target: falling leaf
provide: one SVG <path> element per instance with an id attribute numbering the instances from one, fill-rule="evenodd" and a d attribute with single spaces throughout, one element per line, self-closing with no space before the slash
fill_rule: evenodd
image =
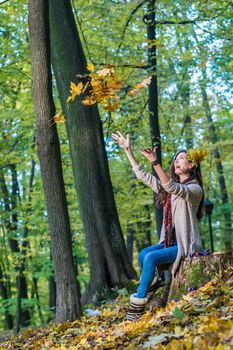
<path id="1" fill-rule="evenodd" d="M 149 77 L 144 79 L 141 83 L 142 87 L 148 86 L 151 82 L 152 78 L 150 75 Z"/>
<path id="2" fill-rule="evenodd" d="M 94 66 L 92 63 L 88 63 L 87 66 L 88 71 L 93 72 L 95 67 Z"/>
<path id="3" fill-rule="evenodd" d="M 103 68 L 98 71 L 97 70 L 97 75 L 100 76 L 104 77 L 108 75 L 110 75 L 114 73 L 114 65 L 105 65 Z"/>
<path id="4" fill-rule="evenodd" d="M 50 125 L 51 127 L 54 123 L 59 124 L 64 124 L 65 122 L 64 116 L 61 110 L 60 112 L 56 113 L 56 115 L 51 119 L 52 123 Z"/>
<path id="5" fill-rule="evenodd" d="M 139 91 L 140 90 L 145 87 L 149 85 L 151 83 L 152 77 L 150 76 L 146 78 L 142 81 L 142 82 L 135 85 L 133 89 L 129 91 L 127 95 L 133 97 L 131 96 L 135 96 Z"/>
<path id="6" fill-rule="evenodd" d="M 83 88 L 83 84 L 84 83 L 80 82 L 76 85 L 75 83 L 71 82 L 70 87 L 70 92 L 72 94 L 68 97 L 67 102 L 68 104 L 71 100 L 72 102 L 76 96 L 81 94 Z"/>
<path id="7" fill-rule="evenodd" d="M 85 106 L 88 106 L 93 105 L 97 102 L 95 98 L 92 96 L 87 96 L 82 100 L 82 104 Z"/>
<path id="8" fill-rule="evenodd" d="M 119 108 L 120 106 L 120 104 L 119 103 L 115 103 L 113 104 L 107 104 L 104 108 L 104 110 L 112 112 Z"/>

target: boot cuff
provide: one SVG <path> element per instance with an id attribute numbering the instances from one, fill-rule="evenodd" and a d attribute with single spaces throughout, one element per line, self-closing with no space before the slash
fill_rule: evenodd
<path id="1" fill-rule="evenodd" d="M 143 298 L 139 298 L 135 295 L 137 294 L 132 294 L 130 297 L 130 302 L 131 302 L 137 305 L 145 305 L 148 301 L 148 297 Z"/>

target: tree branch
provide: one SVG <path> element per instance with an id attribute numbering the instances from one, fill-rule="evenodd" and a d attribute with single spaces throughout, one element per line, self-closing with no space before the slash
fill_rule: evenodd
<path id="1" fill-rule="evenodd" d="M 121 36 L 119 45 L 116 51 L 115 58 L 116 58 L 122 45 L 126 30 L 129 24 L 132 19 L 133 15 L 137 12 L 139 8 L 141 8 L 144 3 L 148 2 L 148 0 L 144 0 L 139 4 L 132 10 L 126 23 L 122 33 L 122 36 Z"/>
<path id="2" fill-rule="evenodd" d="M 165 21 L 167 20 L 161 21 L 155 21 L 155 24 L 162 24 L 160 25 L 167 24 L 196 24 L 196 22 L 201 22 L 206 21 L 213 20 L 221 16 L 227 9 L 231 4 L 231 0 L 226 6 L 226 7 L 222 9 L 222 11 L 217 14 L 213 17 L 205 18 L 197 18 L 193 20 L 189 20 L 179 21 L 178 22 L 174 21 Z"/>
<path id="3" fill-rule="evenodd" d="M 7 2 L 8 1 L 10 0 L 5 0 L 1 2 L 0 1 L 0 5 L 1 5 Z"/>
<path id="4" fill-rule="evenodd" d="M 165 21 L 155 21 L 155 25 L 160 25 L 169 24 L 173 25 L 174 24 L 182 25 L 187 24 L 196 24 L 196 22 L 202 22 L 215 19 L 222 15 L 227 9 L 230 6 L 231 2 L 231 0 L 222 11 L 215 16 L 210 18 L 198 18 L 198 17 L 194 20 L 175 21 L 163 20 Z M 128 19 L 123 30 L 122 37 L 121 35 L 120 43 L 116 51 L 115 57 L 117 57 L 117 56 L 122 45 L 126 30 L 133 16 L 142 5 L 148 1 L 149 0 L 144 0 L 132 10 Z"/>
<path id="5" fill-rule="evenodd" d="M 141 65 L 125 64 L 118 64 L 114 66 L 119 67 L 123 67 L 137 69 L 142 69 L 146 70 L 151 67 L 148 65 Z M 107 64 L 102 62 L 101 62 L 97 64 L 97 63 L 92 61 L 92 62 L 94 65 L 95 66 L 100 65 L 98 66 L 103 66 Z"/>

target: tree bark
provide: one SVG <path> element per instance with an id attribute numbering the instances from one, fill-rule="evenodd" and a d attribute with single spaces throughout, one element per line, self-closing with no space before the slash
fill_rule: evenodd
<path id="1" fill-rule="evenodd" d="M 176 299 L 180 298 L 183 294 L 187 294 L 190 290 L 199 288 L 224 271 L 229 267 L 233 265 L 233 259 L 231 256 L 224 254 L 210 254 L 212 255 L 198 257 L 188 258 L 182 261 L 178 271 L 174 279 L 172 280 L 168 296 L 168 300 Z"/>
<path id="2" fill-rule="evenodd" d="M 122 232 L 120 226 L 115 203 L 104 144 L 102 126 L 98 111 L 97 106 L 84 107 L 81 103 L 81 96 L 76 97 L 76 101 L 67 105 L 67 100 L 71 81 L 78 82 L 77 75 L 87 74 L 86 61 L 75 23 L 70 1 L 64 0 L 51 0 L 49 4 L 51 40 L 52 62 L 63 111 L 65 115 L 73 168 L 76 190 L 78 195 L 80 211 L 85 233 L 90 269 L 90 280 L 86 292 L 82 298 L 83 303 L 97 301 L 103 298 L 106 289 L 116 286 L 122 287 L 132 278 L 136 276 L 128 257 Z"/>
<path id="3" fill-rule="evenodd" d="M 203 100 L 203 104 L 209 126 L 209 137 L 211 141 L 214 146 L 213 152 L 214 158 L 216 162 L 216 167 L 217 171 L 222 203 L 223 205 L 223 211 L 225 228 L 224 231 L 224 239 L 225 249 L 226 253 L 232 252 L 232 225 L 231 210 L 227 206 L 229 202 L 228 195 L 223 169 L 220 152 L 218 148 L 215 144 L 217 143 L 218 139 L 213 120 L 206 91 L 206 86 L 203 80 L 201 84 L 201 89 Z"/>
<path id="4" fill-rule="evenodd" d="M 206 85 L 207 78 L 206 69 L 202 68 L 201 70 L 203 78 L 200 84 L 201 91 L 204 109 L 209 127 L 209 139 L 214 146 L 213 151 L 213 155 L 216 162 L 216 167 L 217 171 L 222 203 L 223 205 L 223 211 L 225 228 L 224 233 L 224 239 L 225 249 L 226 253 L 232 253 L 232 220 L 231 211 L 229 207 L 228 208 L 229 201 L 227 188 L 224 175 L 222 162 L 221 161 L 221 157 L 219 149 L 216 145 L 218 138 L 217 132 L 214 124 L 207 94 L 207 83 Z M 193 33 L 197 44 L 199 43 L 197 36 L 193 28 Z"/>
<path id="5" fill-rule="evenodd" d="M 185 77 L 185 82 L 184 82 L 180 92 L 182 100 L 182 104 L 184 111 L 184 126 L 183 128 L 185 141 L 187 149 L 189 149 L 193 148 L 193 136 L 192 125 L 192 121 L 190 113 L 190 77 L 187 69 L 184 79 Z"/>
<path id="6" fill-rule="evenodd" d="M 7 287 L 4 282 L 4 273 L 2 270 L 1 265 L 0 267 L 0 294 L 3 300 L 6 301 L 9 297 Z M 4 306 L 5 319 L 6 325 L 8 329 L 13 329 L 13 317 L 9 310 L 10 309 L 6 306 Z"/>
<path id="7" fill-rule="evenodd" d="M 155 43 L 148 48 L 148 65 L 150 68 L 150 74 L 152 75 L 152 79 L 149 88 L 149 97 L 148 101 L 149 113 L 149 122 L 151 138 L 152 143 L 152 147 L 158 146 L 157 151 L 158 159 L 161 165 L 162 163 L 161 146 L 161 142 L 159 122 L 158 101 L 158 94 L 157 71 L 157 48 Z M 147 25 L 147 39 L 153 41 L 156 39 L 155 10 L 155 0 L 150 0 L 148 3 L 148 14 L 144 17 L 144 21 Z M 156 206 L 156 195 L 154 192 L 154 202 L 156 223 L 158 238 L 160 234 L 162 226 L 163 220 L 163 209 Z M 152 173 L 157 177 L 154 169 L 152 167 Z"/>
<path id="8" fill-rule="evenodd" d="M 70 225 L 63 177 L 59 142 L 56 125 L 50 126 L 51 120 L 55 114 L 55 108 L 52 95 L 52 82 L 50 62 L 49 33 L 48 8 L 48 0 L 39 0 L 37 1 L 29 0 L 29 23 L 30 45 L 32 61 L 32 88 L 36 114 L 37 118 L 37 145 L 47 209 L 49 226 L 51 234 L 51 249 L 57 287 L 56 310 L 56 321 L 61 322 L 69 320 L 75 320 L 81 316 L 80 293 L 77 281 L 75 267 L 72 254 L 72 247 Z"/>
<path id="9" fill-rule="evenodd" d="M 0 171 L 0 181 L 4 204 L 4 211 L 5 215 L 4 222 L 6 229 L 9 243 L 12 253 L 20 256 L 20 250 L 18 241 L 16 237 L 17 226 L 18 222 L 17 207 L 17 202 L 18 184 L 16 167 L 13 163 L 10 167 L 12 177 L 12 181 L 11 196 L 9 193 L 7 185 L 5 179 L 4 173 L 2 169 Z M 29 324 L 30 316 L 29 310 L 21 311 L 21 298 L 28 299 L 27 285 L 27 281 L 24 275 L 24 268 L 22 268 L 18 265 L 15 269 L 18 274 L 16 280 L 17 295 L 16 314 L 16 332 L 18 332 L 20 328 L 20 322 L 22 326 L 26 326 Z M 20 290 L 17 289 L 20 288 Z"/>
<path id="10" fill-rule="evenodd" d="M 56 310 L 56 283 L 54 277 L 54 275 L 51 275 L 49 278 L 48 282 L 49 288 L 49 308 L 50 312 L 49 319 L 51 319 L 53 314 L 55 314 Z"/>
<path id="11" fill-rule="evenodd" d="M 131 223 L 127 223 L 127 242 L 126 244 L 127 248 L 127 252 L 131 263 L 133 263 L 133 247 L 135 232 L 132 224 Z"/>
<path id="12" fill-rule="evenodd" d="M 37 307 L 40 323 L 43 324 L 44 322 L 43 316 L 42 313 L 40 299 L 38 289 L 38 285 L 37 283 L 38 279 L 34 277 L 33 276 L 32 283 L 32 297 L 33 299 L 35 295 Z"/>
<path id="13" fill-rule="evenodd" d="M 155 293 L 151 301 L 147 304 L 147 309 L 152 309 L 155 307 L 164 307 L 168 301 L 176 299 L 180 299 L 184 295 L 193 290 L 195 290 L 203 286 L 211 280 L 223 273 L 227 270 L 227 268 L 233 265 L 233 257 L 229 255 L 223 254 L 213 254 L 205 256 L 195 256 L 191 258 L 189 257 L 182 261 L 178 270 L 174 278 L 170 278 L 170 280 L 159 288 Z"/>

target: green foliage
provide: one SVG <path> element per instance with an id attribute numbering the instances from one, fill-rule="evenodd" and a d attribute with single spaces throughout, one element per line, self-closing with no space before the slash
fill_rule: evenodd
<path id="1" fill-rule="evenodd" d="M 206 147 L 208 151 L 207 160 L 201 164 L 206 196 L 214 202 L 212 221 L 215 247 L 215 251 L 225 251 L 224 242 L 226 238 L 232 239 L 231 228 L 226 233 L 225 220 L 226 214 L 232 212 L 233 203 L 232 156 L 232 83 L 231 76 L 233 57 L 229 43 L 232 35 L 231 29 L 232 9 L 227 1 L 173 1 L 161 0 L 156 2 L 156 42 L 147 43 L 146 24 L 142 20 L 147 12 L 147 4 L 138 7 L 135 1 L 100 1 L 72 0 L 76 21 L 88 62 L 93 62 L 98 69 L 105 64 L 115 64 L 120 79 L 124 82 L 120 93 L 121 107 L 114 113 L 104 111 L 100 105 L 104 134 L 115 198 L 122 228 L 126 238 L 129 225 L 133 228 L 136 240 L 144 245 L 146 228 L 151 233 L 153 243 L 157 242 L 154 215 L 154 204 L 151 190 L 137 181 L 123 151 L 118 149 L 112 142 L 110 135 L 117 130 L 130 134 L 134 151 L 141 164 L 150 172 L 150 167 L 138 152 L 138 148 L 151 145 L 149 125 L 148 96 L 146 89 L 141 90 L 135 97 L 128 97 L 127 92 L 151 73 L 152 69 L 147 66 L 148 47 L 156 44 L 157 52 L 157 73 L 159 96 L 159 118 L 163 158 L 163 167 L 168 170 L 171 159 L 176 149 L 186 147 L 190 138 L 194 147 Z M 4 313 L 7 307 L 15 318 L 16 282 L 17 268 L 25 256 L 25 275 L 31 292 L 33 278 L 37 279 L 42 313 L 45 320 L 49 314 L 48 305 L 48 279 L 53 272 L 50 256 L 50 240 L 47 216 L 35 143 L 36 129 L 31 90 L 31 68 L 27 25 L 28 5 L 26 0 L 12 2 L 8 1 L 0 6 L 1 23 L 0 25 L 2 54 L 0 58 L 0 96 L 1 100 L 0 113 L 0 167 L 3 171 L 11 200 L 12 180 L 10 169 L 11 163 L 16 166 L 19 187 L 17 193 L 17 207 L 9 212 L 18 214 L 18 226 L 9 233 L 6 228 L 6 213 L 1 189 L 0 194 L 0 238 L 3 249 L 0 254 L 0 267 L 4 274 L 3 281 L 9 293 L 7 300 L 1 300 L 1 328 L 5 327 L 3 319 Z M 88 261 L 78 203 L 72 173 L 72 167 L 65 125 L 59 124 L 58 129 L 61 145 L 63 169 L 71 223 L 73 251 L 79 274 L 78 278 L 83 293 L 88 282 L 89 274 Z M 215 147 L 219 148 L 228 195 L 228 203 L 223 205 L 219 184 L 219 173 L 216 169 L 218 164 L 214 157 Z M 206 89 L 210 110 L 217 136 L 215 144 L 210 140 L 209 121 L 203 103 L 201 87 Z M 208 221 L 205 217 L 200 225 L 203 240 L 206 248 L 210 248 Z M 32 325 L 41 323 L 34 299 L 29 297 L 28 306 L 32 310 Z M 29 186 L 32 158 L 36 162 L 34 182 L 31 197 L 29 195 Z M 18 238 L 20 253 L 12 253 L 9 238 Z M 61 109 L 57 92 L 54 86 L 54 94 L 57 110 Z M 25 255 L 22 254 L 22 242 L 27 242 Z M 182 24 L 179 22 L 195 20 L 195 23 Z M 186 116 L 190 116 L 191 123 L 185 123 Z M 29 234 L 24 238 L 25 225 Z M 133 253 L 135 262 L 137 253 Z"/>
<path id="2" fill-rule="evenodd" d="M 184 318 L 184 314 L 177 306 L 175 307 L 174 308 L 172 312 L 172 315 L 179 320 L 182 320 Z"/>

